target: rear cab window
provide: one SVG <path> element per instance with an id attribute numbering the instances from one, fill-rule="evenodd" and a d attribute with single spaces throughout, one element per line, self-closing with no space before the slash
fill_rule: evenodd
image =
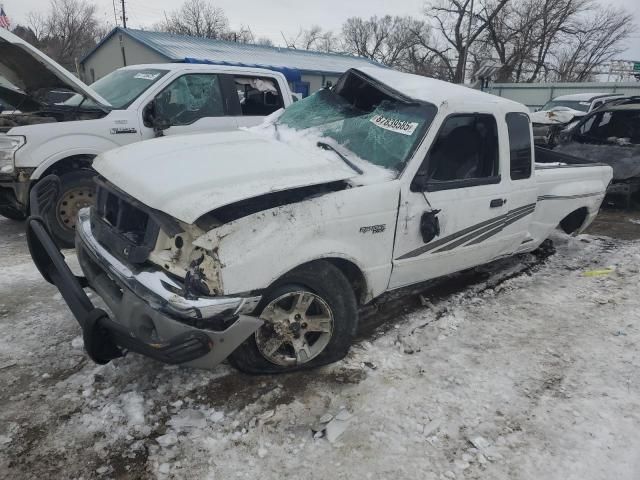
<path id="1" fill-rule="evenodd" d="M 529 118 L 525 113 L 517 112 L 511 112 L 506 114 L 506 121 L 508 132 L 510 151 L 510 179 L 517 180 L 527 179 L 531 177 L 532 169 L 531 136 L 529 122 Z"/>
<path id="2" fill-rule="evenodd" d="M 243 116 L 266 116 L 284 107 L 284 103 L 281 91 L 277 82 L 274 78 L 242 75 L 243 76 L 234 76 L 235 84 Z"/>
<path id="3" fill-rule="evenodd" d="M 419 171 L 418 175 L 428 191 L 433 191 L 497 183 L 500 183 L 499 166 L 499 148 L 497 124 L 494 115 L 475 113 L 471 114 L 457 114 L 449 116 L 444 122 Z"/>

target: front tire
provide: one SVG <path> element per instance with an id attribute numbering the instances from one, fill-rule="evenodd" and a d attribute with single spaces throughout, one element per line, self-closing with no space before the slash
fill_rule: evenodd
<path id="1" fill-rule="evenodd" d="M 254 313 L 266 322 L 229 356 L 231 365 L 244 372 L 253 374 L 282 373 L 311 368 L 335 362 L 347 355 L 356 331 L 358 314 L 356 297 L 350 283 L 338 268 L 326 261 L 317 261 L 302 266 L 287 274 L 266 292 Z"/>
<path id="2" fill-rule="evenodd" d="M 94 172 L 89 170 L 78 170 L 59 175 L 60 183 L 60 194 L 54 206 L 47 213 L 45 218 L 53 238 L 59 248 L 74 248 L 75 225 L 78 212 L 81 208 L 92 206 L 95 202 L 95 191 Z"/>

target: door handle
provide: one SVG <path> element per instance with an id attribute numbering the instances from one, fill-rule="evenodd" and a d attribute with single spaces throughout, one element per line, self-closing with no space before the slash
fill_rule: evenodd
<path id="1" fill-rule="evenodd" d="M 505 199 L 492 199 L 490 203 L 490 208 L 497 208 L 503 206 L 508 201 Z"/>

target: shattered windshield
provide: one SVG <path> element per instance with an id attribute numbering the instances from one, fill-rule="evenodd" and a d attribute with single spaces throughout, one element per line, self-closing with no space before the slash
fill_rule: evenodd
<path id="1" fill-rule="evenodd" d="M 400 173 L 435 116 L 436 108 L 431 105 L 417 102 L 411 103 L 395 98 L 380 91 L 369 83 L 356 89 L 344 88 L 337 93 L 333 90 L 324 89 L 288 107 L 279 118 L 276 125 L 283 125 L 298 131 L 310 131 L 338 145 L 347 155 L 352 154 L 375 165 Z"/>
<path id="2" fill-rule="evenodd" d="M 559 107 L 565 107 L 584 112 L 588 112 L 591 103 L 588 101 L 580 101 L 558 100 L 554 100 L 546 103 L 541 109 L 543 111 L 547 111 Z"/>
<path id="3" fill-rule="evenodd" d="M 168 72 L 167 70 L 153 69 L 125 69 L 123 70 L 117 70 L 102 78 L 91 85 L 92 89 L 109 102 L 114 109 L 125 109 L 137 98 L 152 85 Z M 95 107 L 96 105 L 93 101 L 86 99 L 80 94 L 76 94 L 63 103 L 65 105 L 72 106 Z"/>

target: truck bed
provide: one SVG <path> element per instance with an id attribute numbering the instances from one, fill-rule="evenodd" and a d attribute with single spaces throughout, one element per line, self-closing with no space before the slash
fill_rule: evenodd
<path id="1" fill-rule="evenodd" d="M 533 219 L 530 225 L 528 241 L 523 244 L 519 251 L 527 251 L 533 249 L 548 237 L 552 230 L 556 228 L 564 218 L 573 212 L 580 211 L 576 216 L 582 220 L 576 232 L 581 232 L 591 223 L 597 214 L 608 185 L 612 178 L 612 168 L 603 164 L 584 162 L 579 163 L 579 159 L 544 149 L 536 147 L 536 156 L 541 149 L 553 154 L 545 159 L 555 158 L 557 162 L 536 163 L 535 174 L 537 189 L 537 201 Z M 566 159 L 574 163 L 569 164 Z M 559 159 L 563 156 L 565 161 Z"/>

